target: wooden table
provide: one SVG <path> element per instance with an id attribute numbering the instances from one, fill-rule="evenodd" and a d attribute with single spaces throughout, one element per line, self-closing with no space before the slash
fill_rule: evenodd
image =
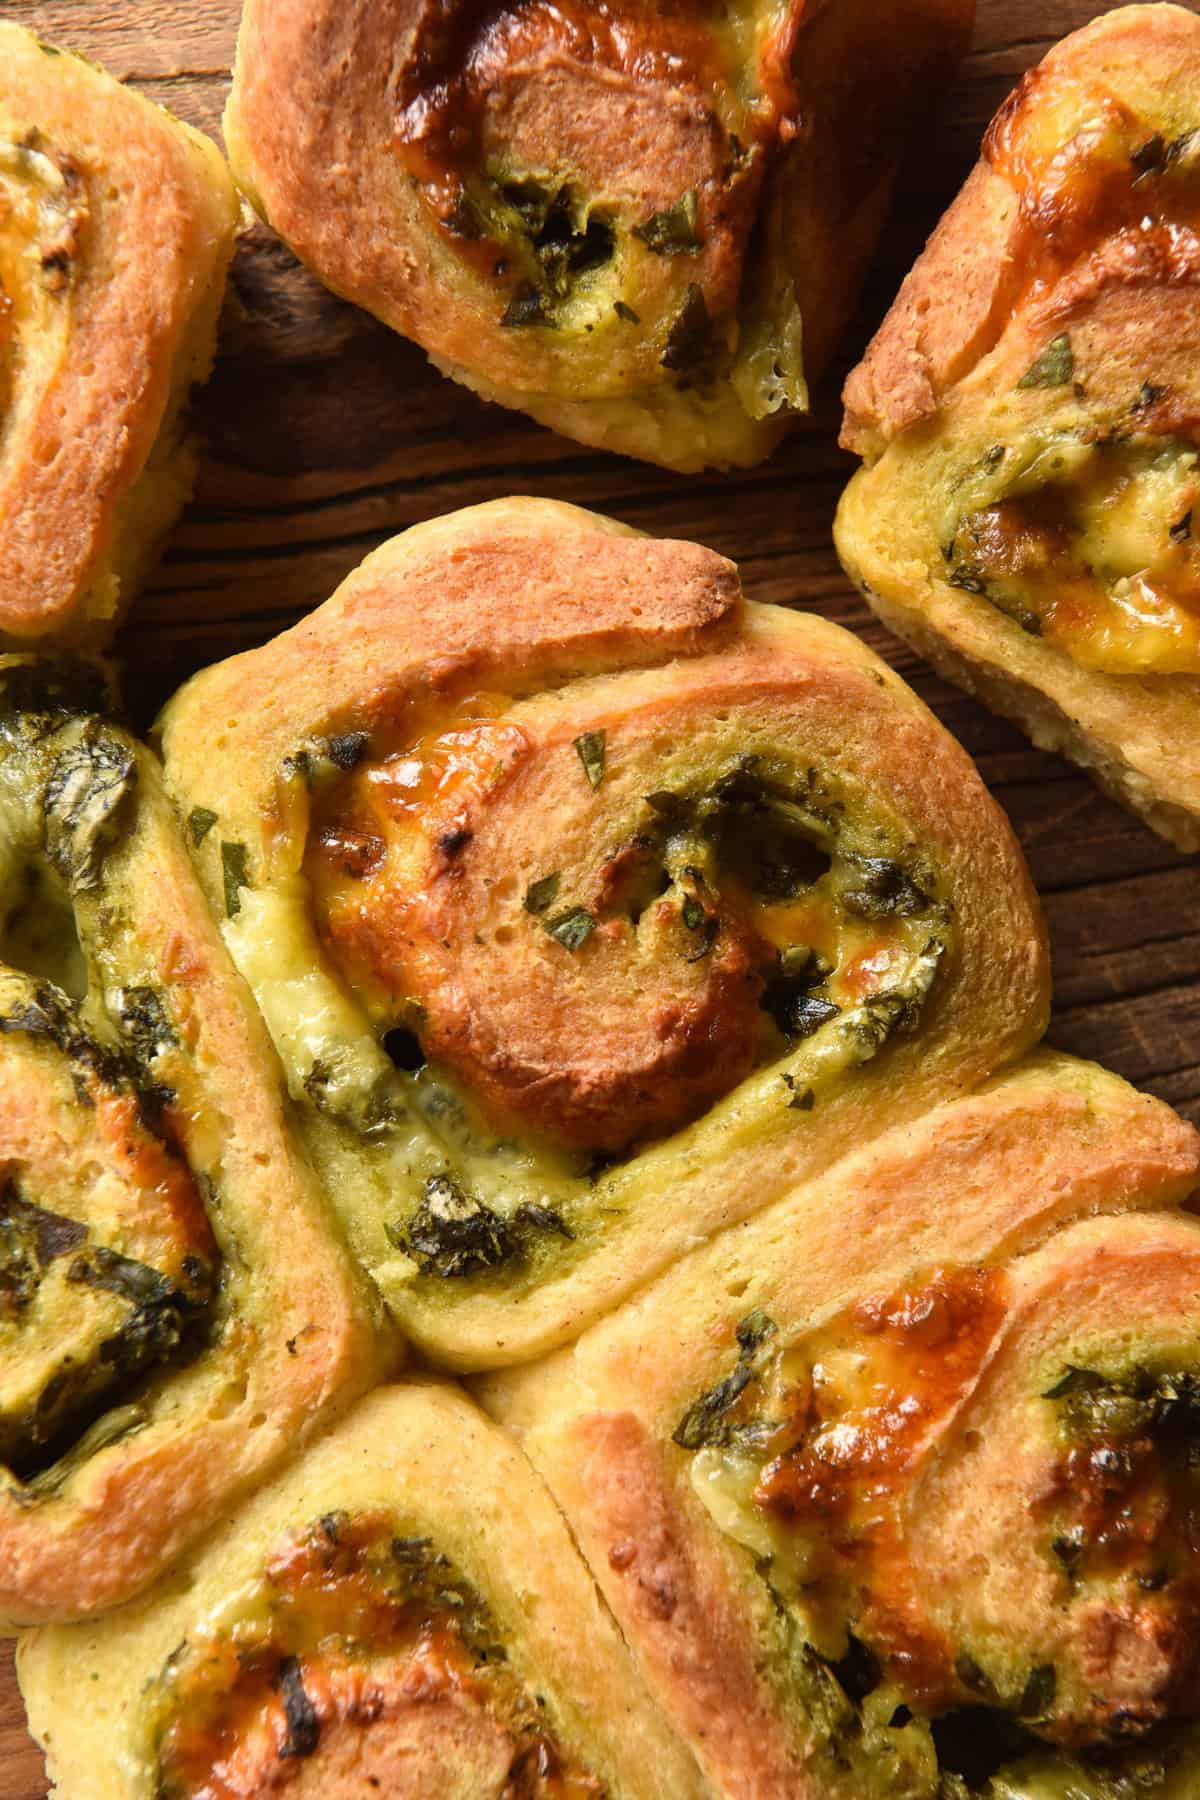
<path id="1" fill-rule="evenodd" d="M 853 464 L 835 448 L 840 383 L 931 226 L 974 160 L 982 127 L 1017 76 L 1056 38 L 1108 8 L 1094 0 L 980 0 L 976 43 L 935 130 L 922 124 L 860 315 L 847 337 L 844 359 L 816 393 L 813 417 L 767 465 L 754 472 L 686 479 L 561 441 L 518 415 L 483 405 L 435 373 L 417 349 L 324 292 L 262 227 L 246 234 L 235 264 L 217 371 L 199 409 L 209 448 L 195 501 L 177 529 L 157 579 L 137 605 L 123 636 L 129 698 L 143 720 L 193 668 L 264 640 L 321 600 L 380 539 L 422 518 L 515 491 L 542 494 L 601 509 L 655 533 L 699 538 L 738 561 L 750 598 L 808 606 L 854 628 L 896 665 L 967 747 L 1016 826 L 1046 906 L 1056 958 L 1053 1044 L 1100 1060 L 1200 1121 L 1200 885 L 1195 864 L 1099 797 L 1087 780 L 939 681 L 876 624 L 841 576 L 829 538 L 833 507 Z M 218 138 L 240 0 L 2 0 L 2 13 L 94 57 L 132 85 Z M 7 1656 L 0 1659 L 0 1800 L 39 1800 L 46 1792 L 40 1757 L 28 1739 Z"/>

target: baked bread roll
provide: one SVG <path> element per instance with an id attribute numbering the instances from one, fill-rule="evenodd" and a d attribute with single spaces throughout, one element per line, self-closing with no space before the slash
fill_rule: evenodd
<path id="1" fill-rule="evenodd" d="M 220 1531 L 195 1561 L 144 1601 L 103 1622 L 29 1633 L 19 1646 L 19 1673 L 33 1731 L 43 1745 L 60 1800 L 195 1800 L 281 1793 L 344 1800 L 373 1794 L 468 1800 L 696 1800 L 710 1789 L 650 1700 L 548 1494 L 519 1451 L 455 1389 L 423 1380 L 378 1391 Z"/>
<path id="2" fill-rule="evenodd" d="M 239 211 L 233 183 L 215 144 L 81 58 L 44 43 L 14 24 L 0 23 L 0 476 L 0 645 L 44 641 L 100 646 L 108 639 L 190 491 L 195 459 L 185 436 L 183 410 L 192 386 L 206 377 L 214 355 L 217 319 Z"/>
<path id="3" fill-rule="evenodd" d="M 254 990 L 283 1063 L 301 1132 L 358 1253 L 406 1330 L 435 1357 L 462 1369 L 499 1365 L 559 1343 L 677 1255 L 893 1122 L 979 1081 L 1038 1039 L 1047 1014 L 1047 955 L 1036 901 L 1010 831 L 963 752 L 895 676 L 848 634 L 815 617 L 743 603 L 734 566 L 698 545 L 651 539 L 567 505 L 511 499 L 418 526 L 378 549 L 313 616 L 269 644 L 199 674 L 171 701 L 160 723 L 170 786 L 190 822 L 200 873 L 234 959 Z"/>
<path id="4" fill-rule="evenodd" d="M 271 1047 L 211 923 L 152 757 L 103 717 L 103 676 L 87 664 L 9 656 L 0 658 L 0 1621 L 8 1624 L 77 1616 L 113 1605 L 145 1585 L 329 1410 L 376 1378 L 382 1366 L 374 1310 L 288 1145 Z"/>
<path id="5" fill-rule="evenodd" d="M 1024 80 L 990 126 L 980 162 L 903 287 L 894 308 L 847 385 L 844 443 L 865 458 L 840 507 L 836 536 L 843 563 L 880 617 L 952 679 L 1022 725 L 1040 746 L 1061 751 L 1089 770 L 1104 788 L 1185 850 L 1200 848 L 1200 463 L 1200 18 L 1175 6 L 1135 6 L 1108 13 L 1055 48 Z"/>
<path id="6" fill-rule="evenodd" d="M 1194 1794 L 1200 1776 L 1200 1744 L 1173 1734 L 1200 1712 L 1194 1450 L 1200 1425 L 1200 1221 L 1178 1209 L 1200 1178 L 1200 1137 L 1165 1107 L 1091 1065 L 1042 1054 L 1016 1072 L 889 1135 L 682 1263 L 642 1296 L 541 1366 L 487 1378 L 482 1396 L 545 1473 L 654 1691 L 723 1796 L 802 1800 L 966 1800 L 967 1795 L 1093 1800 L 1131 1793 Z M 1156 1761 L 1184 1785 L 1153 1785 Z"/>
<path id="7" fill-rule="evenodd" d="M 775 446 L 841 332 L 887 204 L 903 139 L 952 72 L 970 34 L 974 0 L 753 4 L 746 0 L 721 8 L 632 0 L 601 6 L 534 0 L 479 9 L 462 1 L 424 8 L 408 0 L 246 0 L 225 133 L 236 177 L 259 211 L 322 281 L 423 346 L 444 373 L 579 440 L 682 469 L 757 462 Z"/>

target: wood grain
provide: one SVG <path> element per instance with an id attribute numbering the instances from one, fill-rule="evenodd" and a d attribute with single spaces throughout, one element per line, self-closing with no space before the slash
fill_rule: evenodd
<path id="1" fill-rule="evenodd" d="M 652 532 L 700 538 L 738 560 L 751 598 L 811 607 L 859 631 L 906 676 L 968 748 L 1016 827 L 1044 898 L 1055 950 L 1056 1004 L 1051 1039 L 1063 1048 L 1099 1059 L 1200 1122 L 1200 922 L 1196 865 L 1100 798 L 1084 778 L 939 681 L 871 619 L 839 573 L 829 534 L 836 498 L 853 465 L 835 447 L 840 384 L 939 213 L 974 160 L 983 126 L 1016 77 L 1057 38 L 1108 8 L 1087 0 L 980 0 L 976 45 L 935 126 L 923 126 L 902 175 L 892 219 L 842 360 L 817 393 L 814 415 L 773 460 L 756 473 L 686 479 L 586 450 L 468 395 L 434 373 L 418 350 L 325 293 L 262 226 L 243 234 L 222 327 L 222 359 L 198 410 L 209 447 L 196 496 L 123 636 L 129 698 L 144 723 L 179 680 L 209 660 L 262 641 L 317 602 L 382 538 L 424 517 L 517 490 L 598 507 Z M 180 116 L 218 136 L 239 9 L 238 0 L 2 0 L 4 15 L 82 50 Z M 0 1800 L 38 1800 L 46 1791 L 39 1754 L 26 1737 L 8 1655 L 0 1663 Z"/>

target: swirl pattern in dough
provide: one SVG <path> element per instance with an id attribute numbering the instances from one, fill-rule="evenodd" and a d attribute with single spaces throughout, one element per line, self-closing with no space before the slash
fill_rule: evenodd
<path id="1" fill-rule="evenodd" d="M 190 491 L 195 464 L 182 413 L 192 385 L 206 377 L 215 351 L 216 325 L 238 217 L 237 195 L 223 159 L 210 140 L 76 56 L 41 42 L 17 25 L 0 22 L 0 534 L 0 644 L 63 643 L 101 647 L 112 632 Z"/>
<path id="2" fill-rule="evenodd" d="M 896 1120 L 978 1082 L 1037 1040 L 1046 1018 L 1046 951 L 1035 900 L 1011 835 L 965 756 L 901 682 L 849 635 L 812 616 L 743 603 L 734 567 L 696 544 L 654 540 L 568 506 L 517 499 L 419 526 L 375 552 L 312 617 L 268 646 L 198 675 L 168 706 L 161 724 L 170 785 L 191 823 L 201 874 L 235 960 L 254 990 L 284 1064 L 301 1131 L 361 1257 L 409 1333 L 454 1367 L 496 1366 L 558 1342 L 691 1245 Z"/>
<path id="3" fill-rule="evenodd" d="M 1107 790 L 1184 848 L 1200 848 L 1200 760 L 1196 747 L 1200 681 L 1200 18 L 1176 6 L 1132 6 L 1109 13 L 1058 45 L 1018 88 L 989 127 L 980 162 L 913 271 L 862 364 L 848 379 L 843 441 L 866 460 L 840 505 L 836 539 L 845 566 L 884 621 L 923 650 L 940 670 L 1022 724 L 1041 746 L 1061 750 L 1090 770 Z"/>
<path id="4" fill-rule="evenodd" d="M 152 758 L 105 716 L 104 676 L 93 665 L 9 655 L 0 662 L 0 1619 L 8 1623 L 91 1614 L 144 1587 L 305 1433 L 380 1372 L 383 1342 L 372 1305 L 287 1143 L 269 1043 L 212 926 Z"/>
<path id="5" fill-rule="evenodd" d="M 175 1581 L 107 1622 L 27 1633 L 18 1651 L 22 1688 L 63 1800 L 230 1800 L 279 1792 L 313 1800 L 358 1800 L 370 1793 L 459 1800 L 703 1800 L 709 1789 L 651 1702 L 548 1494 L 519 1451 L 455 1390 L 426 1380 L 380 1390 L 259 1494 Z M 77 1703 L 64 1709 L 62 1695 L 73 1686 Z"/>
<path id="6" fill-rule="evenodd" d="M 973 0 L 911 0 L 884 8 L 865 0 L 661 4 L 658 0 L 512 0 L 431 5 L 412 0 L 253 0 L 244 8 L 226 134 L 237 179 L 288 245 L 329 285 L 421 344 L 447 374 L 574 437 L 682 469 L 760 460 L 777 442 L 844 324 L 887 203 L 899 145 L 915 113 L 951 74 L 971 29 Z"/>
<path id="7" fill-rule="evenodd" d="M 1200 1687 L 1194 1530 L 1200 1426 L 1200 1222 L 1180 1208 L 1200 1176 L 1200 1137 L 1166 1108 L 1091 1065 L 1043 1054 L 980 1091 L 893 1133 L 681 1264 L 652 1289 L 541 1366 L 486 1378 L 484 1404 L 517 1433 L 555 1492 L 654 1690 L 722 1795 L 795 1800 L 946 1800 L 961 1796 L 1179 1794 L 1194 1791 Z"/>

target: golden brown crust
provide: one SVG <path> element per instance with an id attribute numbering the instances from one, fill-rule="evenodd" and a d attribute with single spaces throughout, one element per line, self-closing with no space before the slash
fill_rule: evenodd
<path id="1" fill-rule="evenodd" d="M 230 1683 L 247 1679 L 229 1648 L 234 1632 L 276 1663 L 289 1646 L 277 1621 L 287 1613 L 299 1628 L 297 1662 L 319 1728 L 285 1759 L 247 1737 L 258 1774 L 254 1792 L 363 1793 L 373 1776 L 407 1794 L 476 1797 L 560 1792 L 552 1781 L 516 1785 L 513 1758 L 538 1756 L 529 1711 L 570 1772 L 584 1779 L 566 1793 L 624 1800 L 704 1800 L 712 1791 L 651 1701 L 550 1497 L 519 1451 L 452 1387 L 426 1379 L 379 1390 L 251 1500 L 180 1573 L 151 1596 L 103 1622 L 25 1634 L 18 1655 L 23 1693 L 62 1800 L 149 1800 L 160 1791 L 160 1750 L 174 1722 L 195 1731 L 198 1704 L 222 1699 L 204 1673 L 205 1654 L 231 1660 Z M 352 1543 L 360 1520 L 402 1540 L 413 1568 L 442 1557 L 443 1577 L 479 1618 L 488 1659 L 455 1657 L 450 1639 L 399 1687 L 393 1684 L 386 1633 L 363 1629 L 335 1594 L 339 1547 Z M 273 1588 L 274 1610 L 261 1611 L 261 1586 L 297 1542 L 316 1540 L 334 1574 L 322 1592 Z M 359 1705 L 326 1714 L 330 1681 L 358 1691 Z M 505 1694 L 537 1701 L 512 1715 L 496 1708 Z M 405 1591 L 402 1559 L 386 1583 L 398 1598 Z M 456 1683 L 439 1676 L 439 1656 L 460 1667 Z M 303 1623 L 307 1606 L 324 1625 Z"/>
<path id="2" fill-rule="evenodd" d="M 723 1547 L 697 1530 L 696 1505 L 673 1491 L 662 1449 L 636 1413 L 603 1412 L 579 1417 L 564 1432 L 564 1464 L 571 1463 L 570 1487 L 555 1486 L 570 1519 L 579 1505 L 586 1513 L 589 1554 L 603 1559 L 602 1587 L 620 1595 L 612 1604 L 654 1687 L 672 1697 L 675 1723 L 721 1794 L 752 1794 L 756 1800 L 787 1800 L 803 1790 L 806 1745 L 767 1699 Z"/>
<path id="3" fill-rule="evenodd" d="M 1197 577 L 1191 534 L 1195 442 L 1200 428 L 1200 226 L 1193 158 L 1200 147 L 1200 20 L 1177 6 L 1134 6 L 1113 11 L 1063 42 L 1022 83 L 989 128 L 982 159 L 911 274 L 864 360 L 847 381 L 844 442 L 867 462 L 844 496 L 835 533 L 843 564 L 882 618 L 962 684 L 1091 771 L 1106 789 L 1185 849 L 1200 843 L 1200 764 L 1194 750 L 1200 662 L 1193 603 Z"/>
<path id="4" fill-rule="evenodd" d="M 905 1769 L 915 1796 L 938 1792 L 937 1757 L 912 1738 L 923 1710 L 917 1695 L 946 1652 L 976 1659 L 999 1683 L 993 1706 L 1040 1661 L 1058 1668 L 1058 1698 L 1042 1733 L 1067 1743 L 1103 1731 L 1114 1710 L 1141 1719 L 1188 1713 L 1195 1675 L 1186 1555 L 1171 1604 L 1113 1598 L 1084 1550 L 1070 1591 L 1049 1542 L 1076 1500 L 1059 1488 L 1052 1388 L 1072 1360 L 1117 1377 L 1130 1363 L 1193 1359 L 1200 1230 L 1177 1210 L 1200 1176 L 1200 1137 L 1167 1110 L 1092 1066 L 1044 1054 L 984 1089 L 888 1136 L 685 1261 L 644 1294 L 541 1366 L 490 1377 L 478 1389 L 488 1410 L 515 1431 L 554 1489 L 657 1695 L 723 1793 L 854 1797 L 885 1790 L 884 1771 Z M 875 1412 L 849 1412 L 821 1467 L 825 1509 L 806 1525 L 751 1507 L 744 1477 L 739 1507 L 706 1498 L 724 1467 L 703 1418 L 750 1431 L 759 1411 L 778 1421 L 781 1390 L 763 1387 L 777 1345 L 802 1384 L 810 1343 L 826 1360 L 816 1420 L 837 1425 L 830 1397 L 859 1358 Z M 847 1695 L 799 1651 L 805 1637 L 837 1664 L 847 1623 L 882 1661 L 889 1684 L 847 1732 Z M 870 1480 L 873 1528 L 858 1538 L 837 1494 L 861 1454 Z M 939 1308 L 954 1307 L 955 1286 L 983 1297 L 977 1335 L 938 1337 Z M 912 1332 L 894 1415 L 879 1345 Z M 797 1592 L 788 1568 L 797 1529 L 812 1560 Z M 896 1465 L 885 1460 L 889 1429 L 919 1433 Z M 870 1564 L 887 1537 L 891 1495 L 898 1495 L 897 1534 L 887 1563 Z M 776 1485 L 804 1471 L 798 1448 L 770 1466 Z M 880 1729 L 903 1700 L 918 1718 L 904 1734 Z M 746 1358 L 753 1373 L 721 1403 L 711 1398 Z M 748 1754 L 739 1735 L 748 1706 L 764 1715 Z M 957 1365 L 963 1385 L 939 1390 Z"/>
<path id="5" fill-rule="evenodd" d="M 852 638 L 816 618 L 741 604 L 732 567 L 699 547 L 644 540 L 596 517 L 546 502 L 506 501 L 417 528 L 375 554 L 326 607 L 272 645 L 202 674 L 169 705 L 161 724 L 171 783 L 184 811 L 200 809 L 199 868 L 283 1056 L 304 1129 L 360 1252 L 409 1330 L 454 1367 L 491 1366 L 557 1343 L 668 1260 L 888 1123 L 976 1083 L 1037 1040 L 1046 1015 L 1046 949 L 1035 901 L 1013 840 L 962 753 L 907 690 Z M 617 1166 L 589 1181 L 580 1153 L 622 1152 Z M 245 854 L 231 909 L 229 857 Z"/>
<path id="6" fill-rule="evenodd" d="M 116 1440 L 88 1455 L 85 1440 L 30 1487 L 6 1469 L 0 1477 L 0 1618 L 10 1624 L 93 1614 L 141 1590 L 306 1434 L 369 1384 L 397 1354 L 380 1333 L 374 1305 L 332 1232 L 309 1177 L 290 1148 L 271 1050 L 249 996 L 229 964 L 194 878 L 154 760 L 120 733 L 83 717 L 83 746 L 95 743 L 101 775 L 119 749 L 127 760 L 127 786 L 98 870 L 70 890 L 76 928 L 91 962 L 92 997 L 82 1011 L 65 997 L 16 973 L 35 1001 L 10 1012 L 1 1044 L 46 1055 L 53 1080 L 94 1058 L 87 1038 L 97 1030 L 127 1058 L 133 1053 L 122 1010 L 129 996 L 150 996 L 157 1024 L 136 1080 L 158 1084 L 168 1142 L 200 1194 L 220 1254 L 221 1296 L 203 1337 L 182 1359 L 151 1370 L 145 1387 L 117 1397 L 133 1404 L 130 1414 L 109 1413 Z M 71 709 L 40 714 L 31 695 L 11 711 L 9 687 L 3 714 L 10 772 L 14 753 L 24 758 L 20 779 L 37 788 L 47 775 L 38 758 L 74 741 Z M 6 1145 L 2 1173 L 52 1210 L 68 1190 L 49 1142 Z M 5 677 L 55 683 L 54 665 L 7 658 Z M 99 1240 L 118 1254 L 139 1253 L 121 1222 L 100 1218 Z M 33 720 L 34 753 L 17 730 L 23 710 Z M 39 1023 L 61 1010 L 64 1029 Z M 16 876 L 9 849 L 2 880 Z M 101 1085 L 133 1079 L 102 1074 Z"/>
<path id="7" fill-rule="evenodd" d="M 0 25 L 0 287 L 8 332 L 0 342 L 0 394 L 6 430 L 0 470 L 0 639 L 103 643 L 186 494 L 191 468 L 176 415 L 192 384 L 206 376 L 215 345 L 216 316 L 237 220 L 237 199 L 222 158 L 208 140 L 75 56 L 44 46 L 17 25 Z"/>
<path id="8" fill-rule="evenodd" d="M 480 12 L 469 5 L 333 4 L 331 0 L 254 1 L 244 9 L 226 134 L 239 180 L 271 223 L 324 281 L 418 341 L 454 378 L 581 438 L 681 468 L 760 459 L 780 437 L 787 408 L 805 404 L 796 297 L 804 310 L 804 364 L 814 374 L 828 354 L 854 297 L 890 185 L 895 137 L 962 54 L 974 10 L 968 0 L 913 0 L 900 21 L 863 0 L 835 6 L 739 4 L 719 30 L 699 12 L 635 0 L 607 8 L 531 3 Z M 386 84 L 367 74 L 386 66 Z"/>
<path id="9" fill-rule="evenodd" d="M 1141 279 L 1161 290 L 1165 271 L 1159 266 L 1135 276 L 1114 246 L 1100 237 L 1101 262 L 1089 260 L 1078 273 L 1084 282 L 1045 297 L 1038 290 L 1043 258 L 1054 264 L 1054 216 L 1047 211 L 1046 187 L 1036 182 L 1045 169 L 1005 163 L 1005 142 L 1057 98 L 1055 90 L 1077 81 L 1104 93 L 1121 92 L 1136 75 L 1136 91 L 1156 90 L 1164 99 L 1200 93 L 1200 26 L 1193 14 L 1178 6 L 1164 4 L 1120 7 L 1062 41 L 1023 80 L 992 123 L 980 161 L 904 283 L 893 307 L 847 382 L 842 444 L 872 463 L 899 434 L 936 414 L 957 382 L 997 346 L 1015 311 L 1035 310 L 1045 320 L 1070 318 L 1110 281 Z M 1149 344 L 1144 336 L 1140 346 L 1118 327 L 1107 334 L 1106 355 L 1116 349 L 1136 360 L 1140 385 Z M 1142 332 L 1153 330 L 1156 305 L 1171 303 L 1161 291 L 1136 321 Z M 1068 193 L 1064 205 L 1087 230 L 1086 202 Z M 1071 259 L 1064 254 L 1058 274 L 1070 273 Z M 1104 359 L 1096 355 L 1088 364 L 1101 373 Z M 1190 331 L 1195 332 L 1195 311 L 1189 308 Z"/>

